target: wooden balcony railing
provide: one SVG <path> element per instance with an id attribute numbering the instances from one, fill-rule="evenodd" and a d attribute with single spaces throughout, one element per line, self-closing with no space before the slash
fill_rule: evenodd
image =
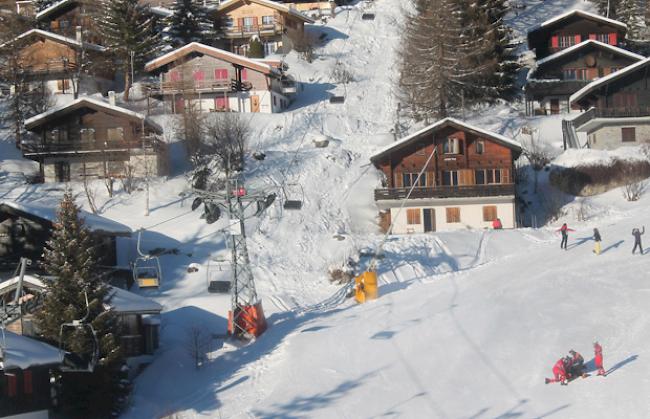
<path id="1" fill-rule="evenodd" d="M 116 151 L 132 149 L 142 149 L 142 140 L 136 140 L 128 141 L 124 140 L 116 141 L 76 141 L 49 143 L 44 144 L 37 140 L 25 139 L 21 143 L 21 149 L 24 155 L 53 154 L 63 154 L 96 152 L 97 153 L 109 151 Z M 145 147 L 152 147 L 153 141 L 145 139 Z"/>
<path id="2" fill-rule="evenodd" d="M 445 186 L 425 187 L 416 187 L 410 195 L 410 199 L 443 198 L 464 198 L 477 197 L 500 196 L 509 196 L 515 194 L 515 184 L 492 184 L 490 185 Z M 394 200 L 405 199 L 408 193 L 410 188 L 405 187 L 403 188 L 387 188 L 375 189 L 375 200 Z"/>
<path id="3" fill-rule="evenodd" d="M 283 27 L 277 22 L 275 23 L 254 25 L 242 26 L 230 26 L 225 29 L 224 33 L 227 38 L 237 38 L 248 37 L 257 34 L 278 34 L 283 32 Z"/>

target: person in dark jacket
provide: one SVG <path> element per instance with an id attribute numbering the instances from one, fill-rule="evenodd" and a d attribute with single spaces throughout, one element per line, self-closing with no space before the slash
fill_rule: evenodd
<path id="1" fill-rule="evenodd" d="M 593 252 L 597 255 L 599 255 L 601 251 L 601 240 L 602 242 L 601 236 L 598 229 L 594 227 L 593 232 L 593 239 L 595 243 Z"/>
<path id="2" fill-rule="evenodd" d="M 571 362 L 570 367 L 568 370 L 569 376 L 572 378 L 576 378 L 584 375 L 584 359 L 581 354 L 580 354 L 574 350 L 570 350 L 569 353 L 571 358 Z"/>
<path id="3" fill-rule="evenodd" d="M 575 231 L 575 230 L 568 228 L 567 224 L 565 223 L 564 223 L 561 228 L 556 231 L 562 232 L 561 233 L 562 237 L 561 246 L 562 249 L 567 250 L 568 236 L 568 232 L 571 231 L 571 232 Z"/>
<path id="4" fill-rule="evenodd" d="M 640 251 L 640 254 L 643 255 L 643 249 L 641 241 L 641 237 L 645 232 L 645 228 L 644 225 L 641 231 L 637 228 L 632 229 L 632 234 L 634 237 L 634 247 L 632 253 L 634 254 L 637 248 L 637 246 Z"/>

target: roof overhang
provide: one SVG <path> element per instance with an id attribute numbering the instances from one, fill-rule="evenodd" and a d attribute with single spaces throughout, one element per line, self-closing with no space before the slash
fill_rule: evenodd
<path id="1" fill-rule="evenodd" d="M 30 38 L 40 37 L 48 39 L 55 42 L 63 44 L 76 49 L 83 48 L 99 52 L 105 52 L 106 48 L 102 46 L 85 42 L 81 42 L 75 39 L 67 37 L 40 29 L 32 29 L 0 45 L 0 48 L 6 47 Z"/>
<path id="2" fill-rule="evenodd" d="M 460 130 L 469 132 L 475 135 L 486 138 L 509 148 L 518 156 L 522 152 L 522 147 L 520 143 L 504 136 L 488 131 L 453 118 L 445 118 L 424 128 L 382 149 L 370 157 L 371 162 L 376 163 L 383 158 L 389 155 L 393 152 L 417 142 L 423 137 L 450 126 Z"/>
<path id="3" fill-rule="evenodd" d="M 74 8 L 78 4 L 78 0 L 61 0 L 42 10 L 35 15 L 36 20 L 43 20 L 58 12 L 62 12 Z"/>
<path id="4" fill-rule="evenodd" d="M 580 132 L 584 132 L 588 135 L 601 128 L 607 126 L 619 126 L 621 127 L 633 125 L 638 125 L 642 124 L 650 126 L 650 116 L 645 117 L 630 117 L 596 118 L 592 119 L 576 128 L 576 131 Z"/>
<path id="5" fill-rule="evenodd" d="M 580 43 L 564 49 L 537 61 L 537 66 L 540 66 L 577 52 L 589 47 L 593 47 L 608 51 L 618 55 L 627 57 L 639 61 L 645 59 L 646 57 L 618 47 L 614 46 L 595 40 L 585 40 Z"/>
<path id="6" fill-rule="evenodd" d="M 528 35 L 543 30 L 547 30 L 555 25 L 573 17 L 578 16 L 590 20 L 605 24 L 607 24 L 618 27 L 620 30 L 627 31 L 627 26 L 625 23 L 596 14 L 581 10 L 575 9 L 550 18 L 528 31 Z"/>
<path id="7" fill-rule="evenodd" d="M 213 9 L 213 13 L 223 13 L 233 9 L 246 3 L 247 4 L 253 3 L 272 8 L 280 12 L 286 13 L 301 20 L 306 23 L 314 23 L 315 21 L 302 13 L 283 4 L 274 2 L 267 0 L 229 0 L 231 1 L 222 2 L 220 5 Z"/>
<path id="8" fill-rule="evenodd" d="M 592 82 L 570 96 L 569 101 L 571 105 L 599 88 L 613 81 L 618 80 L 632 73 L 638 69 L 642 68 L 650 64 L 650 58 L 646 58 L 636 63 L 630 65 L 624 68 Z"/>

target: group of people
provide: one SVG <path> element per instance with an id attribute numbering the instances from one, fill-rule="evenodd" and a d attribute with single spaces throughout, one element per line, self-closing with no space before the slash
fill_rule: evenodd
<path id="1" fill-rule="evenodd" d="M 562 385 L 568 385 L 568 382 L 578 377 L 587 377 L 588 375 L 585 370 L 584 359 L 581 354 L 572 349 L 567 356 L 560 358 L 555 364 L 552 369 L 554 378 L 546 378 L 545 381 L 546 384 L 558 382 Z M 603 365 L 602 347 L 598 342 L 594 342 L 594 364 L 598 371 L 597 375 L 602 376 L 606 375 Z"/>
<path id="2" fill-rule="evenodd" d="M 645 254 L 643 248 L 641 241 L 641 237 L 645 232 L 645 227 L 643 226 L 641 230 L 635 228 L 631 231 L 634 238 L 634 246 L 631 254 L 635 254 L 637 249 L 639 250 L 641 255 Z M 576 231 L 568 227 L 566 223 L 565 223 L 556 231 L 561 233 L 562 238 L 561 243 L 561 249 L 567 250 L 568 238 L 568 232 Z M 602 238 L 600 233 L 598 229 L 594 227 L 593 232 L 594 248 L 593 252 L 598 256 L 601 252 L 601 244 Z"/>

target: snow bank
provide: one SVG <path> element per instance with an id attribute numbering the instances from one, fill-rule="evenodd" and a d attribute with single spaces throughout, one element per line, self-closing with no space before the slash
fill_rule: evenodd
<path id="1" fill-rule="evenodd" d="M 611 164 L 616 160 L 647 161 L 648 157 L 643 151 L 642 146 L 633 146 L 629 147 L 621 147 L 615 150 L 576 149 L 568 149 L 553 161 L 553 165 L 566 168 L 590 165 L 607 165 Z"/>
<path id="2" fill-rule="evenodd" d="M 112 286 L 107 297 L 108 301 L 107 308 L 112 309 L 120 313 L 160 313 L 162 310 L 162 306 L 153 300 L 119 288 L 113 287 Z"/>

